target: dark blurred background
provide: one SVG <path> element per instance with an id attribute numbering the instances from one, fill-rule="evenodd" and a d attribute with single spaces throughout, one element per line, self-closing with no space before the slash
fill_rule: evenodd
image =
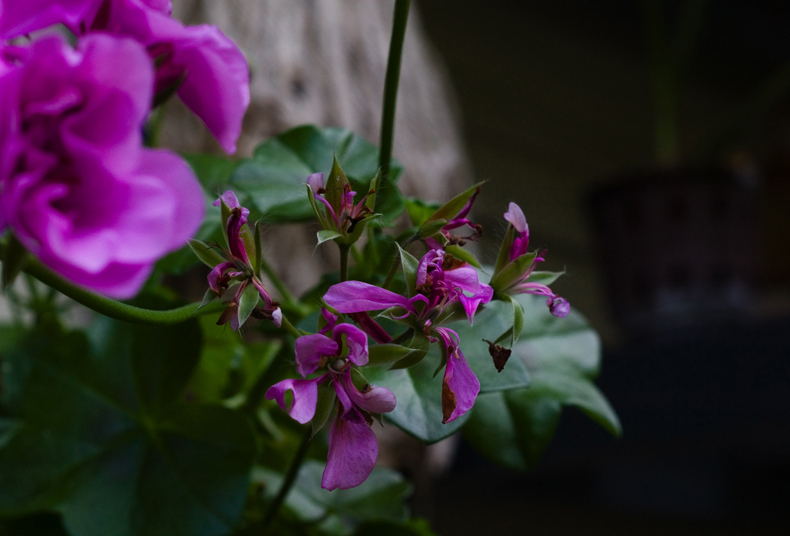
<path id="1" fill-rule="evenodd" d="M 718 0 L 702 6 L 697 35 L 676 93 L 677 145 L 672 159 L 656 152 L 655 66 L 652 62 L 642 2 L 623 0 L 425 0 L 417 5 L 430 39 L 445 63 L 453 83 L 475 178 L 489 181 L 475 216 L 488 233 L 480 248 L 490 262 L 504 228 L 501 217 L 511 199 L 521 205 L 530 224 L 531 246 L 549 248 L 546 269 L 568 271 L 554 288 L 589 318 L 604 340 L 603 372 L 598 383 L 622 418 L 624 437 L 614 440 L 575 410 L 567 410 L 545 457 L 531 473 L 522 476 L 495 468 L 463 445 L 451 471 L 439 482 L 434 502 L 415 505 L 417 512 L 431 517 L 439 534 L 745 534 L 790 534 L 790 338 L 790 3 L 777 0 Z M 682 26 L 686 2 L 663 1 L 668 36 Z"/>

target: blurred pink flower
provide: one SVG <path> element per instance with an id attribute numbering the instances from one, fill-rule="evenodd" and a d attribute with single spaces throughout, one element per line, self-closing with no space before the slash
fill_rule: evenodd
<path id="1" fill-rule="evenodd" d="M 171 3 L 166 0 L 24 0 L 0 0 L 0 38 L 8 40 L 57 23 L 62 23 L 79 36 L 96 31 L 133 38 L 145 46 L 156 67 L 156 76 L 153 82 L 156 97 L 160 99 L 175 91 L 187 107 L 200 117 L 228 154 L 235 152 L 244 114 L 250 101 L 248 65 L 241 51 L 217 27 L 208 25 L 186 26 L 170 17 Z"/>
<path id="2" fill-rule="evenodd" d="M 76 283 L 117 298 L 131 298 L 148 278 L 154 262 L 168 252 L 182 246 L 202 221 L 204 199 L 201 189 L 188 165 L 170 151 L 142 149 L 141 131 L 150 107 L 153 72 L 146 50 L 136 41 L 97 34 L 83 39 L 75 51 L 58 36 L 45 37 L 28 48 L 15 47 L 8 62 L 0 71 L 0 229 L 9 226 L 24 245 L 48 266 Z"/>

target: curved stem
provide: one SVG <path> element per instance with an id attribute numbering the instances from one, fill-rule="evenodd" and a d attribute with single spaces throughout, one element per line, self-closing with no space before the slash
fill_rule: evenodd
<path id="1" fill-rule="evenodd" d="M 305 334 L 302 333 L 296 328 L 291 323 L 284 315 L 282 317 L 281 328 L 286 330 L 295 339 L 300 337 Z"/>
<path id="2" fill-rule="evenodd" d="M 114 319 L 139 324 L 162 325 L 179 323 L 200 315 L 218 313 L 227 306 L 220 302 L 212 302 L 200 309 L 197 302 L 173 309 L 167 310 L 154 310 L 141 308 L 126 304 L 110 298 L 96 294 L 62 279 L 49 270 L 33 257 L 29 257 L 23 269 L 24 272 L 79 303 L 99 313 Z"/>
<path id="3" fill-rule="evenodd" d="M 380 183 L 387 183 L 392 153 L 394 130 L 395 114 L 403 48 L 410 5 L 410 0 L 396 0 L 394 9 L 393 24 L 386 75 L 381 125 L 379 165 L 382 174 L 380 179 Z M 381 185 L 376 190 L 381 190 Z"/>
<path id="4" fill-rule="evenodd" d="M 262 523 L 262 528 L 267 528 L 275 518 L 281 506 L 291 489 L 300 469 L 306 455 L 310 441 L 313 436 L 312 427 L 307 426 L 301 443 L 297 452 L 292 460 L 285 478 L 276 497 L 270 506 L 266 514 Z"/>

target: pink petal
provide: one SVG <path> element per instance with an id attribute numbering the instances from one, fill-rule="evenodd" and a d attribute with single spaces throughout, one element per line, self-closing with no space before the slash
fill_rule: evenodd
<path id="1" fill-rule="evenodd" d="M 186 106 L 201 118 L 226 152 L 231 154 L 236 152 L 236 143 L 241 132 L 243 118 L 250 101 L 249 78 L 249 69 L 245 57 L 234 43 L 229 39 L 215 26 L 203 25 L 183 28 L 183 32 L 173 43 L 175 48 L 172 63 L 185 67 L 187 76 L 177 93 Z"/>
<path id="2" fill-rule="evenodd" d="M 335 341 L 321 334 L 313 334 L 297 338 L 295 344 L 295 355 L 298 371 L 304 377 L 315 372 L 322 357 L 327 356 L 331 356 L 337 354 L 339 347 Z"/>
<path id="3" fill-rule="evenodd" d="M 526 233 L 528 237 L 528 226 L 523 212 L 517 204 L 510 202 L 509 205 L 509 210 L 504 215 L 504 219 L 510 223 L 518 233 Z"/>
<path id="4" fill-rule="evenodd" d="M 354 385 L 349 372 L 341 376 L 339 381 L 351 403 L 365 411 L 373 413 L 387 413 L 393 411 L 396 405 L 396 399 L 394 394 L 387 388 L 374 386 L 368 386 L 368 390 L 364 392 L 359 391 Z"/>
<path id="5" fill-rule="evenodd" d="M 347 281 L 331 286 L 324 297 L 326 303 L 341 313 L 352 313 L 366 311 L 380 310 L 395 306 L 405 307 L 412 310 L 408 299 L 393 292 L 365 283 L 357 281 Z"/>
<path id="6" fill-rule="evenodd" d="M 340 489 L 347 489 L 358 486 L 365 481 L 374 468 L 378 452 L 378 446 L 375 434 L 361 417 L 349 421 L 339 415 L 333 423 L 329 433 L 329 450 L 327 460 L 327 464 L 322 477 L 322 488 L 329 490 Z"/>
<path id="7" fill-rule="evenodd" d="M 324 188 L 324 174 L 320 172 L 309 175 L 306 180 L 306 182 L 310 187 L 314 195 L 318 195 L 319 190 Z"/>
<path id="8" fill-rule="evenodd" d="M 333 339 L 340 345 L 342 335 L 346 335 L 346 341 L 345 343 L 349 350 L 348 359 L 357 366 L 365 366 L 368 362 L 368 342 L 366 333 L 357 327 L 350 324 L 340 324 L 334 328 L 333 335 Z"/>
<path id="9" fill-rule="evenodd" d="M 62 23 L 70 27 L 78 26 L 81 21 L 92 18 L 99 6 L 98 0 L 0 0 L 0 39 L 4 40 L 28 34 L 32 32 L 55 24 Z"/>
<path id="10" fill-rule="evenodd" d="M 286 411 L 285 398 L 286 393 L 290 390 L 293 394 L 293 402 L 292 406 L 288 412 L 293 419 L 302 424 L 309 422 L 314 416 L 318 398 L 317 386 L 321 379 L 306 380 L 290 379 L 286 379 L 270 387 L 265 396 L 266 399 L 276 401 L 282 410 Z"/>

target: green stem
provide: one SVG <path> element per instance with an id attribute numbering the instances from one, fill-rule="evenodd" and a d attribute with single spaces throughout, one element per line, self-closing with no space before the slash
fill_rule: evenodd
<path id="1" fill-rule="evenodd" d="M 37 260 L 31 257 L 27 260 L 23 271 L 79 303 L 101 314 L 115 319 L 132 323 L 153 325 L 160 324 L 176 324 L 200 315 L 220 312 L 227 306 L 220 302 L 213 302 L 198 310 L 200 304 L 196 302 L 174 309 L 161 311 L 141 308 L 130 305 L 96 294 L 62 279 L 46 268 Z"/>
<path id="2" fill-rule="evenodd" d="M 277 273 L 262 255 L 260 261 L 262 270 L 278 291 L 285 307 L 298 312 L 303 316 L 308 315 L 311 309 L 303 304 L 296 298 L 293 295 Z"/>
<path id="3" fill-rule="evenodd" d="M 387 289 L 391 283 L 397 271 L 400 266 L 400 259 L 397 255 L 394 259 L 391 267 L 388 273 L 382 286 L 383 289 Z"/>
<path id="4" fill-rule="evenodd" d="M 410 0 L 396 0 L 394 9 L 393 24 L 386 75 L 383 104 L 380 139 L 380 154 L 379 165 L 382 175 L 379 183 L 386 183 L 388 176 L 392 153 L 394 133 L 395 114 L 403 48 L 410 5 Z"/>
<path id="5" fill-rule="evenodd" d="M 294 327 L 288 319 L 283 314 L 282 319 L 281 327 L 287 331 L 291 335 L 296 339 L 304 335 L 298 329 Z"/>
<path id="6" fill-rule="evenodd" d="M 340 276 L 341 282 L 348 281 L 348 266 L 349 250 L 350 250 L 349 246 L 343 245 L 339 245 L 340 257 Z"/>
<path id="7" fill-rule="evenodd" d="M 311 426 L 307 426 L 299 448 L 292 461 L 285 479 L 280 488 L 279 492 L 270 506 L 266 514 L 262 523 L 262 528 L 266 529 L 276 517 L 281 506 L 291 489 L 308 450 L 309 443 L 313 435 Z"/>

